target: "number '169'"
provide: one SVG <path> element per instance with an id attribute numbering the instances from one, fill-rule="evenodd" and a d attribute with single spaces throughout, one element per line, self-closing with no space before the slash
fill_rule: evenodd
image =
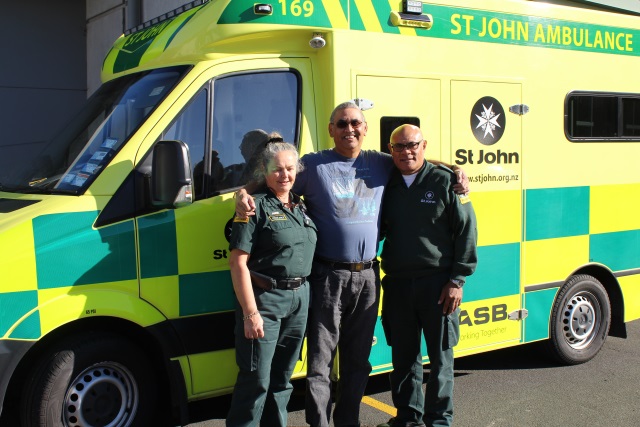
<path id="1" fill-rule="evenodd" d="M 308 17 L 312 15 L 314 11 L 314 6 L 313 1 L 309 0 L 303 0 L 305 1 L 297 0 L 288 1 L 286 0 L 278 0 L 282 8 L 282 15 L 287 15 L 288 11 L 294 16 L 298 16 L 303 15 L 304 17 Z"/>

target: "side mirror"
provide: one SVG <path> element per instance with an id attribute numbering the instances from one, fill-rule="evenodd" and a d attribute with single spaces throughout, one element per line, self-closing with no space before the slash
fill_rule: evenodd
<path id="1" fill-rule="evenodd" d="M 184 142 L 175 140 L 164 140 L 156 143 L 153 149 L 153 153 L 151 177 L 151 195 L 152 203 L 155 207 L 172 209 L 191 204 L 193 200 L 192 176 L 189 151 L 188 147 Z"/>

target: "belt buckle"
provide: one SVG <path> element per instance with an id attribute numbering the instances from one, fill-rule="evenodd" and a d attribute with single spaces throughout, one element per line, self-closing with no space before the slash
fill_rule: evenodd
<path id="1" fill-rule="evenodd" d="M 293 278 L 291 279 L 286 279 L 282 282 L 286 285 L 284 289 L 289 290 L 294 290 L 298 289 L 301 285 L 303 281 L 299 278 Z"/>
<path id="2" fill-rule="evenodd" d="M 352 271 L 357 272 L 359 272 L 363 270 L 364 268 L 364 263 L 362 262 L 358 262 L 360 263 L 353 263 L 352 266 Z"/>

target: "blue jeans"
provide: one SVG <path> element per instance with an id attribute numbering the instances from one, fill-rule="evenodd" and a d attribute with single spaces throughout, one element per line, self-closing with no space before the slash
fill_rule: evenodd
<path id="1" fill-rule="evenodd" d="M 313 427 L 328 427 L 331 417 L 332 396 L 330 376 L 337 350 L 339 347 L 339 378 L 335 399 L 334 426 L 358 426 L 360 405 L 371 370 L 369 359 L 379 304 L 380 275 L 378 265 L 359 272 L 353 272 L 346 270 L 335 270 L 323 263 L 315 261 L 309 279 L 311 286 L 311 305 L 307 335 L 308 358 L 306 406 L 306 421 Z"/>

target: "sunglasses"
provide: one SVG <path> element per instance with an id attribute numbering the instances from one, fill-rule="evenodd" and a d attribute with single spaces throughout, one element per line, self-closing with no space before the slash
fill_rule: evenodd
<path id="1" fill-rule="evenodd" d="M 284 142 L 284 139 L 281 137 L 271 137 L 270 139 L 265 142 L 265 147 L 272 143 Z"/>
<path id="2" fill-rule="evenodd" d="M 391 144 L 391 146 L 394 152 L 402 152 L 408 149 L 411 151 L 417 150 L 418 146 L 424 141 L 418 141 L 420 142 L 410 142 L 405 144 L 397 143 Z"/>
<path id="3" fill-rule="evenodd" d="M 353 119 L 349 121 L 348 121 L 341 119 L 334 123 L 335 126 L 340 129 L 346 129 L 348 125 L 352 125 L 350 126 L 355 129 L 360 127 L 362 124 L 364 122 L 357 119 Z"/>

